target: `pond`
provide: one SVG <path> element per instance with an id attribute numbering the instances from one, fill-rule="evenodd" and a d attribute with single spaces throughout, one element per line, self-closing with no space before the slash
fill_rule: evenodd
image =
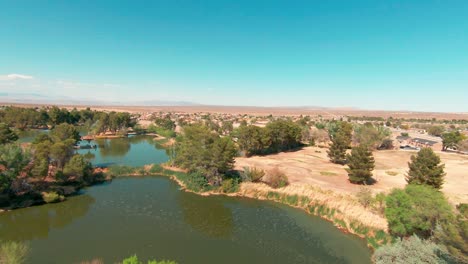
<path id="1" fill-rule="evenodd" d="M 217 196 L 206 197 L 182 191 L 176 183 L 165 177 L 148 177 L 134 178 L 128 177 L 114 180 L 110 183 L 94 186 L 83 190 L 79 195 L 68 198 L 65 202 L 15 210 L 0 214 L 0 240 L 23 241 L 29 243 L 31 250 L 27 263 L 76 263 L 97 258 L 107 263 L 114 263 L 136 253 L 141 259 L 172 259 L 180 264 L 193 263 L 369 263 L 371 254 L 364 240 L 341 232 L 330 223 L 297 209 L 271 202 L 244 198 Z M 166 151 L 146 135 L 126 138 L 91 141 L 91 145 L 98 145 L 97 149 L 77 150 L 82 154 L 94 154 L 93 164 L 112 163 L 136 166 L 167 161 Z M 30 142 L 33 136 L 28 134 Z M 80 144 L 89 144 L 85 141 Z"/>
<path id="2" fill-rule="evenodd" d="M 100 139 L 88 141 L 84 140 L 78 144 L 85 147 L 87 145 L 96 146 L 96 148 L 86 149 L 80 149 L 76 150 L 77 153 L 86 155 L 93 164 L 97 166 L 106 166 L 114 164 L 132 166 L 141 166 L 149 164 L 166 162 L 168 158 L 166 151 L 157 141 L 154 141 L 152 136 L 138 135 L 123 138 L 109 139 Z M 30 130 L 28 131 L 24 131 L 19 134 L 20 137 L 18 141 L 21 143 L 32 142 L 36 136 L 42 133 L 48 133 L 50 130 Z M 86 133 L 84 129 L 80 129 L 80 134 L 85 135 Z"/>
<path id="3" fill-rule="evenodd" d="M 311 216 L 302 211 L 275 203 L 251 199 L 216 196 L 206 197 L 181 191 L 177 185 L 166 177 L 145 177 L 143 178 L 126 178 L 115 180 L 111 183 L 88 188 L 80 195 L 70 198 L 66 202 L 15 210 L 0 214 L 0 237 L 4 240 L 17 240 L 29 242 L 31 249 L 28 263 L 72 263 L 99 258 L 108 263 L 114 263 L 129 255 L 136 254 L 142 258 L 172 259 L 181 263 L 370 263 L 370 252 L 362 239 L 341 232 L 331 224 L 317 217 Z"/>
<path id="4" fill-rule="evenodd" d="M 156 163 L 160 163 L 168 161 L 168 157 L 165 149 L 161 146 L 150 136 L 139 135 L 137 136 L 130 136 L 126 138 L 106 139 L 100 139 L 80 142 L 80 145 L 87 145 L 96 146 L 96 148 L 86 149 L 81 149 L 77 150 L 77 153 L 86 155 L 86 157 L 93 157 L 89 160 L 95 165 L 100 166 L 106 166 L 114 164 L 133 166 L 141 166 Z"/>

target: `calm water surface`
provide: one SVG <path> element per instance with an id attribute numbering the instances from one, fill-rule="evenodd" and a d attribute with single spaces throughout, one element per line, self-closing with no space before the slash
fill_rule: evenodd
<path id="1" fill-rule="evenodd" d="M 0 237 L 5 240 L 16 240 L 29 241 L 31 246 L 30 263 L 76 263 L 94 258 L 101 258 L 107 263 L 113 263 L 134 253 L 143 258 L 173 259 L 181 263 L 369 263 L 370 253 L 363 240 L 342 233 L 329 223 L 319 218 L 308 215 L 302 211 L 270 202 L 247 199 L 216 196 L 212 197 L 204 197 L 181 191 L 175 183 L 165 177 L 146 177 L 144 178 L 127 178 L 115 180 L 111 183 L 97 186 L 88 189 L 81 195 L 70 198 L 67 202 L 22 209 L 0 214 Z"/>
<path id="2" fill-rule="evenodd" d="M 150 136 L 138 135 L 140 136 L 129 136 L 128 138 L 106 139 L 100 139 L 89 141 L 84 141 L 80 142 L 80 145 L 88 145 L 97 146 L 97 149 L 81 149 L 77 150 L 77 153 L 92 157 L 91 162 L 96 165 L 109 165 L 114 164 L 134 166 L 141 166 L 149 164 L 165 162 L 168 161 L 168 157 L 164 148 L 162 147 Z"/>
<path id="3" fill-rule="evenodd" d="M 250 199 L 218 196 L 204 197 L 182 191 L 174 182 L 164 177 L 145 177 L 141 178 L 121 178 L 109 183 L 85 189 L 80 195 L 69 198 L 66 202 L 20 209 L 0 214 L 0 240 L 28 241 L 32 250 L 27 263 L 72 263 L 99 258 L 108 263 L 113 263 L 134 254 L 145 260 L 151 258 L 176 260 L 179 264 L 193 263 L 370 263 L 370 252 L 362 239 L 341 232 L 329 223 L 317 217 L 311 216 L 302 211 L 275 203 Z M 95 143 L 106 146 L 95 150 L 95 162 L 113 162 L 130 165 L 139 165 L 164 162 L 167 158 L 163 149 L 159 149 L 149 138 L 130 138 L 122 140 L 113 139 Z"/>
<path id="4" fill-rule="evenodd" d="M 84 140 L 79 143 L 81 146 L 88 145 L 97 146 L 97 148 L 87 149 L 80 149 L 75 152 L 86 155 L 94 165 L 110 165 L 115 164 L 133 166 L 141 166 L 149 164 L 166 162 L 168 159 L 165 149 L 158 144 L 151 136 L 137 135 L 139 136 L 130 136 L 126 138 L 110 139 L 100 139 L 88 141 Z M 49 133 L 49 130 L 29 130 L 20 133 L 20 137 L 18 141 L 22 143 L 32 142 L 36 136 L 42 133 Z M 79 133 L 86 136 L 86 131 L 81 128 Z"/>

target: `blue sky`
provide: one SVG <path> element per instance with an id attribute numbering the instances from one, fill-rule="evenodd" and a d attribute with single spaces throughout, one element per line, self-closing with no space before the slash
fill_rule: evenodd
<path id="1" fill-rule="evenodd" d="M 395 0 L 341 1 L 224 1 L 220 0 L 206 1 L 27 1 L 0 1 L 0 93 L 32 93 L 79 98 L 97 98 L 110 101 L 169 100 L 224 105 L 358 107 L 368 109 L 468 112 L 468 1 Z"/>

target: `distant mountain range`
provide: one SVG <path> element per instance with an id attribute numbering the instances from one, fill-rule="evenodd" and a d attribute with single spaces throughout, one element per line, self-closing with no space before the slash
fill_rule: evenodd
<path id="1" fill-rule="evenodd" d="M 105 101 L 89 99 L 72 98 L 64 96 L 60 96 L 46 95 L 35 93 L 12 93 L 0 92 L 0 103 L 10 103 L 33 104 L 47 104 L 70 105 L 98 105 L 113 106 L 117 105 L 136 106 L 192 106 L 201 105 L 196 103 L 183 101 L 173 101 L 155 100 L 133 101 Z"/>

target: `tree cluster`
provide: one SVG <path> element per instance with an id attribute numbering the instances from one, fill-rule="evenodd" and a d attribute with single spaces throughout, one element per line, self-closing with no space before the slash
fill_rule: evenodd
<path id="1" fill-rule="evenodd" d="M 96 115 L 96 120 L 93 131 L 97 134 L 107 132 L 118 133 L 116 132 L 126 133 L 127 128 L 135 126 L 136 122 L 129 113 L 125 112 L 115 112 L 113 111 L 109 113 L 103 112 L 98 112 Z"/>
<path id="2" fill-rule="evenodd" d="M 366 123 L 366 124 L 358 126 L 354 129 L 353 140 L 355 144 L 363 145 L 367 147 L 372 150 L 374 150 L 381 147 L 386 139 L 388 139 L 391 134 L 390 130 L 382 126 L 375 126 L 370 123 Z"/>
<path id="3" fill-rule="evenodd" d="M 55 176 L 59 175 L 60 179 L 58 180 L 67 180 L 69 176 L 74 176 L 80 179 L 87 173 L 89 172 L 90 166 L 81 155 L 74 155 L 73 146 L 79 142 L 80 137 L 74 126 L 69 124 L 64 123 L 55 127 L 49 134 L 41 134 L 35 139 L 32 146 L 33 154 L 33 162 L 32 175 L 36 177 Z"/>
<path id="4" fill-rule="evenodd" d="M 277 153 L 283 151 L 290 150 L 301 146 L 302 130 L 300 126 L 290 120 L 282 120 L 280 119 L 269 122 L 264 128 L 252 125 L 242 125 L 233 132 L 233 136 L 237 138 L 237 142 L 241 151 L 244 151 L 245 155 L 248 156 L 256 154 L 264 154 Z"/>
<path id="5" fill-rule="evenodd" d="M 462 141 L 466 139 L 466 137 L 458 131 L 453 131 L 449 132 L 442 134 L 443 144 L 443 151 L 447 151 L 449 149 L 457 149 Z"/>
<path id="6" fill-rule="evenodd" d="M 42 108 L 31 108 L 13 107 L 9 106 L 0 110 L 0 122 L 4 122 L 10 127 L 14 127 L 23 130 L 27 128 L 37 128 L 49 126 L 54 126 L 62 123 L 75 124 L 83 124 L 94 119 L 96 111 L 92 111 L 88 108 L 83 110 L 74 109 L 70 111 L 64 108 L 59 108 L 55 106 Z"/>
<path id="7" fill-rule="evenodd" d="M 222 175 L 226 173 L 232 169 L 234 164 L 234 158 L 237 154 L 237 150 L 233 141 L 228 137 L 220 137 L 217 133 L 210 130 L 206 125 L 200 124 L 193 124 L 183 127 L 183 135 L 179 136 L 176 141 L 174 160 L 174 164 L 191 172 L 198 172 L 205 176 L 210 184 L 215 185 L 219 185 L 222 179 Z"/>

